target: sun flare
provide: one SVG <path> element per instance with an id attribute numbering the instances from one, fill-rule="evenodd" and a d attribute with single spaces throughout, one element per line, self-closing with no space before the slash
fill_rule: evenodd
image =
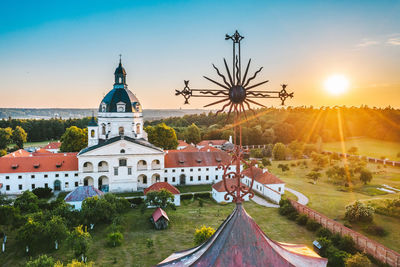
<path id="1" fill-rule="evenodd" d="M 349 86 L 349 82 L 347 78 L 343 75 L 332 75 L 325 80 L 324 85 L 325 89 L 331 94 L 336 95 L 340 95 L 346 92 Z"/>

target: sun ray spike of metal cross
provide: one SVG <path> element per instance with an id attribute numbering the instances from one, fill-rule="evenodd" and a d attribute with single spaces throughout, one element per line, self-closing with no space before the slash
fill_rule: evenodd
<path id="1" fill-rule="evenodd" d="M 282 89 L 277 91 L 261 90 L 253 90 L 269 81 L 267 80 L 254 84 L 253 81 L 262 70 L 261 66 L 250 78 L 248 76 L 251 60 L 250 58 L 242 77 L 241 58 L 241 41 L 245 38 L 236 30 L 233 35 L 225 34 L 225 40 L 232 40 L 233 44 L 232 55 L 232 68 L 230 71 L 226 59 L 223 60 L 226 73 L 226 77 L 213 63 L 212 66 L 223 81 L 219 82 L 204 75 L 204 78 L 213 83 L 219 86 L 219 89 L 193 89 L 189 87 L 189 80 L 184 81 L 185 86 L 183 90 L 175 90 L 175 95 L 182 95 L 185 100 L 184 104 L 189 104 L 190 97 L 203 97 L 222 98 L 203 107 L 208 107 L 219 104 L 223 104 L 222 108 L 215 113 L 218 114 L 228 109 L 228 119 L 232 111 L 234 114 L 234 149 L 231 151 L 232 155 L 230 162 L 226 164 L 220 164 L 219 167 L 224 172 L 223 176 L 224 186 L 226 190 L 225 200 L 228 200 L 230 195 L 233 199 L 233 202 L 239 203 L 243 202 L 246 195 L 253 197 L 252 187 L 254 180 L 253 170 L 254 162 L 250 163 L 246 162 L 243 158 L 244 151 L 242 147 L 242 136 L 241 125 L 239 119 L 243 113 L 247 119 L 245 106 L 254 113 L 254 111 L 251 107 L 252 104 L 262 107 L 266 106 L 252 99 L 259 99 L 276 98 L 281 100 L 281 104 L 284 105 L 287 98 L 292 98 L 294 93 L 286 92 L 287 84 L 281 84 Z M 251 181 L 245 186 L 240 182 L 244 176 L 241 170 L 241 163 L 250 168 Z M 234 179 L 234 183 L 228 187 L 227 179 Z M 232 165 L 236 166 L 236 171 L 229 171 Z"/>

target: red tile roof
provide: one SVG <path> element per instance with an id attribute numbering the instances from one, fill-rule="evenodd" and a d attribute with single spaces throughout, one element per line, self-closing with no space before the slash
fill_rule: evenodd
<path id="1" fill-rule="evenodd" d="M 181 146 L 188 146 L 190 145 L 185 142 L 186 141 L 180 140 L 178 140 L 178 147 Z"/>
<path id="2" fill-rule="evenodd" d="M 2 157 L 25 157 L 30 156 L 31 153 L 22 149 L 20 149 L 4 156 Z"/>
<path id="3" fill-rule="evenodd" d="M 222 151 L 218 148 L 207 145 L 199 149 L 199 151 L 203 151 L 207 152 L 214 151 Z"/>
<path id="4" fill-rule="evenodd" d="M 39 149 L 34 152 L 33 151 L 33 155 L 42 154 L 51 154 L 53 153 L 43 148 L 41 148 Z"/>
<path id="5" fill-rule="evenodd" d="M 216 190 L 218 192 L 226 192 L 224 184 L 224 182 L 223 180 L 219 182 L 212 185 L 212 188 Z M 237 185 L 237 180 L 235 179 L 226 179 L 226 185 L 229 190 L 231 190 L 233 185 Z M 248 188 L 245 184 L 241 183 L 242 184 L 240 185 L 245 187 L 245 190 L 249 189 Z"/>
<path id="6" fill-rule="evenodd" d="M 145 196 L 148 192 L 153 191 L 160 191 L 161 189 L 165 189 L 169 191 L 173 194 L 176 195 L 176 194 L 180 194 L 180 191 L 175 187 L 167 182 L 157 182 L 155 183 L 149 187 L 145 189 L 144 188 L 144 192 Z"/>
<path id="7" fill-rule="evenodd" d="M 153 212 L 152 216 L 155 223 L 156 222 L 162 217 L 166 218 L 169 222 L 169 219 L 166 213 L 163 209 L 159 208 L 158 208 Z"/>
<path id="8" fill-rule="evenodd" d="M 61 142 L 52 142 L 50 143 L 43 148 L 45 149 L 59 149 L 61 145 Z"/>
<path id="9" fill-rule="evenodd" d="M 227 164 L 230 162 L 231 158 L 229 154 L 221 150 L 217 151 L 207 152 L 202 151 L 202 152 L 198 151 L 194 152 L 181 152 L 181 149 L 176 151 L 170 151 L 164 155 L 164 160 L 165 168 L 193 167 L 210 166 L 217 166 L 221 163 L 222 164 Z"/>
<path id="10" fill-rule="evenodd" d="M 227 142 L 229 141 L 226 140 L 204 140 L 200 142 L 196 145 L 200 146 L 213 145 L 217 145 L 221 146 Z"/>
<path id="11" fill-rule="evenodd" d="M 72 171 L 78 171 L 78 162 L 77 153 L 52 153 L 48 154 L 40 154 L 35 156 L 19 157 L 0 157 L 0 173 L 13 173 L 36 172 L 49 172 Z"/>
<path id="12" fill-rule="evenodd" d="M 261 169 L 256 167 L 252 167 L 254 178 L 256 181 L 262 184 L 284 184 L 284 182 L 271 173 L 267 171 L 263 173 L 263 170 Z M 251 177 L 251 172 L 250 168 L 243 171 L 243 174 L 248 177 Z"/>

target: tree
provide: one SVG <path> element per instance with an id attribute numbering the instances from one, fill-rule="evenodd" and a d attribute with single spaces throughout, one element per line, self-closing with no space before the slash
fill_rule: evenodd
<path id="1" fill-rule="evenodd" d="M 65 132 L 61 137 L 60 141 L 62 142 L 60 149 L 61 152 L 78 152 L 82 149 L 86 147 L 87 147 L 88 143 L 87 142 L 87 129 L 82 129 L 75 126 L 74 126 L 67 128 Z"/>
<path id="2" fill-rule="evenodd" d="M 266 129 L 262 135 L 262 139 L 264 144 L 270 144 L 274 143 L 275 139 L 276 139 L 274 130 L 271 128 L 267 129 Z"/>
<path id="3" fill-rule="evenodd" d="M 285 160 L 286 158 L 286 146 L 282 143 L 276 143 L 272 151 L 273 158 L 276 160 Z"/>
<path id="4" fill-rule="evenodd" d="M 123 240 L 123 236 L 121 232 L 117 231 L 115 232 L 111 232 L 113 233 L 108 234 L 107 238 L 108 242 L 108 245 L 114 247 L 119 246 L 121 245 Z"/>
<path id="5" fill-rule="evenodd" d="M 82 255 L 84 257 L 89 248 L 91 237 L 90 233 L 88 233 L 86 229 L 84 230 L 82 225 L 78 225 L 80 226 L 75 227 L 73 231 L 70 234 L 68 238 L 68 242 L 70 246 L 73 249 L 75 257 L 78 257 Z"/>
<path id="6" fill-rule="evenodd" d="M 185 132 L 185 138 L 186 142 L 196 144 L 200 142 L 201 140 L 201 133 L 199 128 L 193 123 L 192 124 L 192 125 L 188 127 L 187 128 Z"/>
<path id="7" fill-rule="evenodd" d="M 30 217 L 29 217 L 25 224 L 18 229 L 17 231 L 17 235 L 16 237 L 20 244 L 27 247 L 30 250 L 36 246 L 44 245 L 41 241 L 44 233 L 44 225 Z"/>
<path id="8" fill-rule="evenodd" d="M 145 129 L 148 135 L 148 138 L 149 142 L 156 146 L 164 149 L 165 150 L 172 149 L 176 149 L 178 144 L 176 133 L 174 129 L 168 126 L 165 123 L 161 123 L 155 126 L 147 126 Z"/>
<path id="9" fill-rule="evenodd" d="M 19 126 L 16 126 L 16 127 L 12 133 L 12 140 L 16 145 L 19 148 L 17 149 L 22 149 L 23 147 L 24 142 L 28 141 L 27 140 L 27 134 L 23 128 Z"/>
<path id="10" fill-rule="evenodd" d="M 24 191 L 23 194 L 18 197 L 14 202 L 14 207 L 19 208 L 19 210 L 23 213 L 33 213 L 39 210 L 39 206 L 38 205 L 39 201 L 37 196 L 28 190 L 26 191 Z"/>
<path id="11" fill-rule="evenodd" d="M 26 263 L 26 267 L 54 267 L 55 263 L 54 259 L 51 257 L 44 254 L 42 255 L 33 260 L 32 259 L 30 260 Z"/>
<path id="12" fill-rule="evenodd" d="M 200 229 L 196 229 L 194 235 L 194 241 L 195 245 L 199 245 L 203 243 L 207 240 L 215 233 L 215 229 L 214 229 L 211 227 L 206 227 L 204 224 Z"/>
<path id="13" fill-rule="evenodd" d="M 160 191 L 151 191 L 146 194 L 146 200 L 145 202 L 147 206 L 158 207 L 164 209 L 168 207 L 174 207 L 173 200 L 174 202 L 174 195 L 169 191 L 165 189 L 161 189 Z"/>
<path id="14" fill-rule="evenodd" d="M 50 220 L 46 222 L 45 229 L 47 237 L 48 240 L 55 244 L 62 241 L 63 240 L 67 237 L 68 233 L 67 227 L 62 217 L 58 216 L 53 216 Z"/>
<path id="15" fill-rule="evenodd" d="M 348 151 L 349 154 L 356 155 L 358 154 L 358 148 L 353 146 L 354 147 L 351 147 Z"/>
<path id="16" fill-rule="evenodd" d="M 372 174 L 369 170 L 365 169 L 362 169 L 360 173 L 360 180 L 365 184 L 369 183 L 372 179 Z"/>
<path id="17" fill-rule="evenodd" d="M 313 171 L 312 171 L 306 175 L 306 177 L 314 181 L 314 185 L 315 184 L 317 180 L 321 177 L 321 173 Z"/>
<path id="18" fill-rule="evenodd" d="M 0 150 L 6 150 L 8 145 L 11 143 L 12 133 L 12 129 L 9 127 L 5 128 L 0 128 Z"/>
<path id="19" fill-rule="evenodd" d="M 347 205 L 346 208 L 345 214 L 345 218 L 351 222 L 356 222 L 360 221 L 367 222 L 371 222 L 373 219 L 374 210 L 371 206 L 367 206 L 359 201 L 357 201 L 353 204 Z"/>
<path id="20" fill-rule="evenodd" d="M 103 222 L 104 223 L 112 221 L 116 214 L 116 206 L 110 203 L 103 197 L 93 196 L 95 197 L 86 198 L 82 203 L 81 212 L 87 223 L 91 223 L 95 224 Z"/>
<path id="21" fill-rule="evenodd" d="M 352 256 L 351 256 L 346 260 L 345 265 L 347 267 L 370 267 L 372 266 L 371 262 L 366 255 L 359 252 Z"/>

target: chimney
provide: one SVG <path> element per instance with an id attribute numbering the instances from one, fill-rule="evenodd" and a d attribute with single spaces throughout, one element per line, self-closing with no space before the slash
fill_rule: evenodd
<path id="1" fill-rule="evenodd" d="M 267 170 L 269 169 L 265 168 L 263 169 L 263 173 L 265 173 L 269 171 Z"/>

